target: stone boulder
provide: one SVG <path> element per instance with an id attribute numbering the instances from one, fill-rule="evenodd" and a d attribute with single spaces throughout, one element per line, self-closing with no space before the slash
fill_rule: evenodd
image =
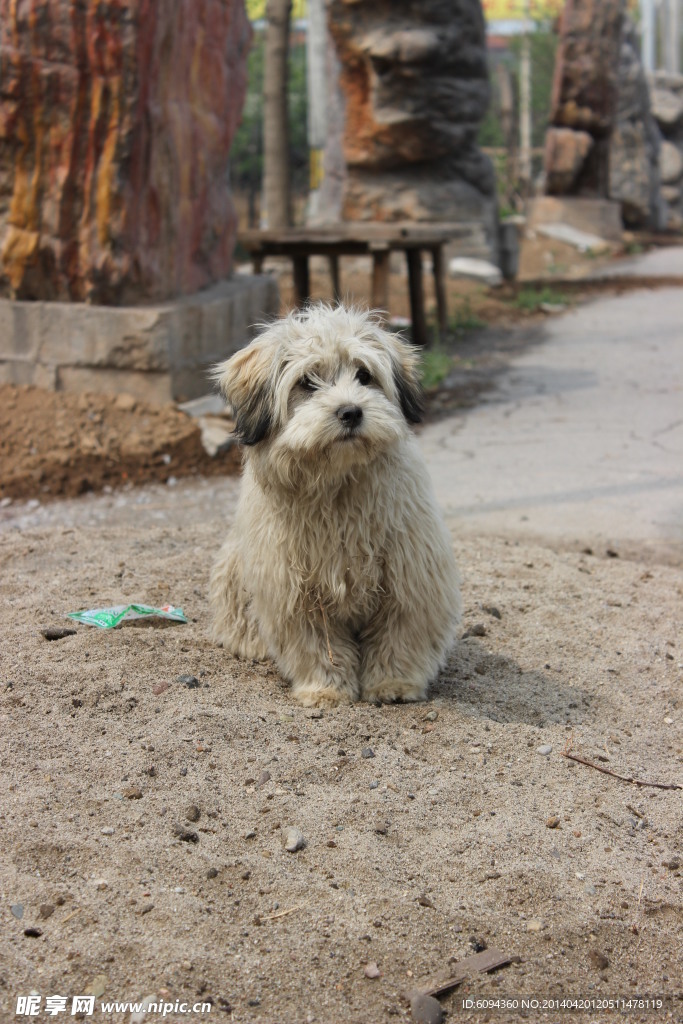
<path id="1" fill-rule="evenodd" d="M 622 23 L 626 6 L 625 0 L 566 0 L 560 22 L 560 37 L 552 89 L 550 121 L 553 125 L 588 131 L 594 136 L 607 136 L 612 128 L 618 92 L 618 68 Z"/>
<path id="2" fill-rule="evenodd" d="M 240 116 L 246 85 L 246 58 L 251 32 L 242 0 L 167 0 L 163 3 L 141 3 L 137 0 L 106 0 L 85 4 L 80 0 L 0 0 L 0 294 L 23 299 L 82 300 L 95 303 L 118 303 L 169 298 L 198 290 L 230 274 L 237 225 L 227 177 L 229 148 Z"/>
<path id="3" fill-rule="evenodd" d="M 661 198 L 659 170 L 660 133 L 651 111 L 649 89 L 639 55 L 639 39 L 633 22 L 628 16 L 624 21 L 618 70 L 618 90 L 614 126 L 609 141 L 609 175 L 608 196 L 620 203 L 624 224 L 631 228 L 649 228 L 657 230 L 666 226 L 666 210 Z"/>
<path id="4" fill-rule="evenodd" d="M 683 119 L 683 99 L 670 90 L 656 86 L 652 91 L 651 97 L 652 111 L 655 118 L 664 131 L 670 131 L 676 128 Z"/>
<path id="5" fill-rule="evenodd" d="M 369 220 L 483 221 L 491 238 L 495 235 L 495 178 L 491 163 L 477 147 L 477 133 L 490 99 L 484 20 L 480 0 L 428 0 L 418 5 L 409 0 L 329 0 L 328 24 L 334 47 L 330 108 L 342 114 L 333 120 L 326 147 L 327 209 L 328 219 Z"/>
<path id="6" fill-rule="evenodd" d="M 589 133 L 565 128 L 549 128 L 546 133 L 544 159 L 546 170 L 546 189 L 549 194 L 565 194 L 570 193 L 581 168 L 593 144 L 593 138 Z"/>
<path id="7" fill-rule="evenodd" d="M 683 226 L 683 75 L 660 71 L 651 76 L 650 84 L 653 113 L 663 137 L 659 159 L 659 168 L 663 185 L 662 194 L 668 205 L 668 227 L 679 231 Z"/>
<path id="8" fill-rule="evenodd" d="M 670 185 L 675 183 L 680 179 L 683 174 L 683 155 L 678 147 L 673 143 L 669 141 L 664 141 L 661 146 L 660 159 L 660 169 L 661 179 L 664 184 Z"/>
<path id="9" fill-rule="evenodd" d="M 618 71 L 622 24 L 627 0 L 566 0 L 560 21 L 560 35 L 556 59 L 551 99 L 550 123 L 553 128 L 589 134 L 593 141 L 582 164 L 573 174 L 568 189 L 570 194 L 606 197 L 608 192 L 608 140 L 614 123 L 618 89 Z M 564 159 L 570 148 L 566 140 L 562 147 L 551 145 L 546 151 L 545 175 L 547 181 L 554 183 L 566 176 L 561 167 L 555 168 L 552 158 Z M 581 144 L 578 140 L 571 149 L 576 155 L 580 150 Z"/>

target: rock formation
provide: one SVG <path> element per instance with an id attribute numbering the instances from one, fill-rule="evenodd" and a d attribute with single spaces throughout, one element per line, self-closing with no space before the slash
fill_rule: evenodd
<path id="1" fill-rule="evenodd" d="M 626 0 L 567 0 L 560 23 L 560 39 L 556 61 L 549 128 L 546 134 L 545 159 L 546 190 L 549 194 L 607 199 L 620 203 L 622 221 L 627 227 L 657 229 L 663 226 L 665 214 L 660 192 L 660 134 L 651 112 L 648 87 L 640 60 L 637 30 L 626 12 Z"/>
<path id="2" fill-rule="evenodd" d="M 87 4 L 79 0 L 0 0 L 0 295 L 23 299 L 59 299 L 111 303 L 167 298 L 195 291 L 230 274 L 236 224 L 227 178 L 228 152 L 243 103 L 250 30 L 242 0 L 107 0 Z"/>
<path id="3" fill-rule="evenodd" d="M 651 97 L 653 114 L 663 137 L 659 160 L 659 167 L 662 185 L 662 195 L 668 206 L 667 221 L 669 227 L 680 230 L 683 226 L 683 76 L 659 72 L 653 77 Z"/>
<path id="4" fill-rule="evenodd" d="M 664 226 L 666 213 L 661 199 L 659 166 L 661 136 L 651 110 L 648 85 L 640 59 L 637 30 L 628 16 L 624 21 L 618 70 L 618 91 L 614 125 L 609 141 L 609 168 L 608 197 L 621 203 L 622 220 L 627 227 L 659 229 Z"/>
<path id="5" fill-rule="evenodd" d="M 609 139 L 615 119 L 618 89 L 618 72 L 622 25 L 627 0 L 567 0 L 560 21 L 560 39 L 557 52 L 551 102 L 550 125 L 546 137 L 545 171 L 547 191 L 551 194 L 570 194 L 599 197 L 607 197 L 609 181 Z M 567 154 L 570 149 L 576 152 L 585 149 L 585 158 L 576 161 L 570 185 L 567 187 Z M 572 146 L 568 132 L 581 134 L 581 138 Z"/>
<path id="6" fill-rule="evenodd" d="M 480 0 L 426 0 L 418 5 L 408 0 L 329 0 L 328 15 L 337 66 L 334 76 L 341 92 L 342 146 L 332 130 L 327 138 L 326 173 L 329 182 L 337 186 L 337 207 L 330 216 L 351 220 L 486 221 L 491 232 L 495 218 L 495 181 L 492 166 L 476 145 L 477 131 L 490 101 L 484 23 Z M 330 155 L 343 155 L 343 170 Z M 332 96 L 331 110 L 338 110 Z"/>

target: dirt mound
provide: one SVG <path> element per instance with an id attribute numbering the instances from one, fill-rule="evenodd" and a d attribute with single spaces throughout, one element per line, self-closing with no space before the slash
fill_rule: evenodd
<path id="1" fill-rule="evenodd" d="M 157 407 L 139 402 L 129 395 L 74 394 L 46 391 L 37 388 L 2 385 L 0 389 L 0 498 L 67 497 L 111 487 L 155 481 L 166 482 L 172 477 L 234 473 L 239 471 L 241 457 L 236 447 L 211 459 L 204 450 L 199 429 L 195 421 L 172 405 Z"/>

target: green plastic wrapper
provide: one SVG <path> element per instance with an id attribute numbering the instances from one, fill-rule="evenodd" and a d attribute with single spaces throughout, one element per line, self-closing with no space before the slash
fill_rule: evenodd
<path id="1" fill-rule="evenodd" d="M 85 610 L 77 612 L 68 613 L 68 617 L 76 621 L 101 628 L 113 628 L 123 621 L 128 620 L 156 616 L 180 622 L 188 622 L 181 609 L 170 605 L 165 605 L 160 608 L 139 604 L 131 604 L 106 608 Z"/>

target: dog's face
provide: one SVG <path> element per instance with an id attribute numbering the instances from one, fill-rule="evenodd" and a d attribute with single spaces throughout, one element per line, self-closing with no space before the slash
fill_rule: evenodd
<path id="1" fill-rule="evenodd" d="M 404 437 L 410 424 L 420 421 L 421 395 L 417 372 L 418 355 L 408 344 L 382 330 L 371 314 L 339 307 L 317 305 L 272 324 L 258 339 L 216 368 L 215 376 L 236 415 L 237 433 L 244 444 L 259 450 L 281 477 L 291 481 L 294 469 L 337 474 L 368 462 Z"/>

